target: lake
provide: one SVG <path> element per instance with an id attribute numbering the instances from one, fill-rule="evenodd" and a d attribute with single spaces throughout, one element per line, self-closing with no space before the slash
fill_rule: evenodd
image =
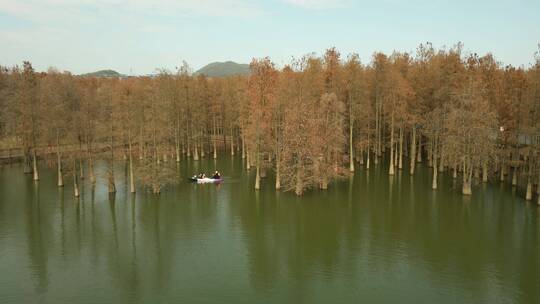
<path id="1" fill-rule="evenodd" d="M 118 191 L 114 197 L 108 196 L 103 165 L 97 165 L 101 173 L 95 188 L 85 179 L 80 199 L 74 199 L 70 176 L 66 178 L 66 189 L 56 187 L 56 170 L 42 165 L 38 184 L 17 165 L 0 165 L 0 303 L 540 303 L 540 208 L 522 199 L 521 189 L 514 189 L 507 183 L 475 184 L 471 197 L 464 197 L 448 173 L 440 176 L 439 190 L 432 191 L 429 169 L 420 165 L 413 179 L 405 170 L 389 178 L 386 166 L 374 166 L 368 171 L 359 165 L 353 177 L 332 183 L 327 191 L 312 190 L 301 197 L 273 190 L 273 177 L 263 179 L 261 191 L 253 190 L 255 170 L 245 171 L 240 157 L 223 156 L 216 161 L 207 158 L 197 162 L 184 159 L 180 165 L 180 185 L 165 188 L 159 197 L 140 190 L 134 197 L 129 193 L 123 162 L 119 161 L 116 179 Z M 185 178 L 195 172 L 221 170 L 226 180 L 222 185 L 188 183 Z"/>

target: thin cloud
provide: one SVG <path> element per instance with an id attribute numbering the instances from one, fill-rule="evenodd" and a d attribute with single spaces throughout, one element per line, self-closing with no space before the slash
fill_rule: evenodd
<path id="1" fill-rule="evenodd" d="M 249 0 L 184 0 L 180 1 L 168 0 L 155 1 L 147 0 L 80 0 L 76 1 L 62 0 L 0 0 L 0 12 L 12 16 L 38 23 L 73 20 L 82 21 L 98 21 L 100 15 L 116 16 L 120 18 L 127 15 L 144 15 L 190 17 L 208 16 L 213 17 L 256 17 L 264 12 Z"/>
<path id="2" fill-rule="evenodd" d="M 300 7 L 306 9 L 317 10 L 337 8 L 341 8 L 347 5 L 349 1 L 347 0 L 283 0 L 284 2 L 294 6 Z"/>

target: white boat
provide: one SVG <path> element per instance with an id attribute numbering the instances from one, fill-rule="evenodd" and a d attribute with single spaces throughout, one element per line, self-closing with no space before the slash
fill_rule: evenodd
<path id="1" fill-rule="evenodd" d="M 219 183 L 223 181 L 223 179 L 222 177 L 218 179 L 210 178 L 203 178 L 191 177 L 190 180 L 194 182 L 201 183 Z"/>

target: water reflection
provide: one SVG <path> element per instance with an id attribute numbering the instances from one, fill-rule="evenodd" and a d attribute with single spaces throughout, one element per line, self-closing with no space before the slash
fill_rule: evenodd
<path id="1" fill-rule="evenodd" d="M 59 189 L 54 184 L 54 172 L 43 171 L 40 183 L 29 182 L 23 176 L 12 181 L 19 191 L 8 189 L 6 176 L 17 176 L 17 166 L 0 171 L 0 249 L 1 254 L 0 272 L 19 275 L 1 278 L 0 291 L 24 302 L 24 292 L 46 296 L 46 302 L 60 302 L 71 297 L 87 302 L 113 302 L 122 303 L 145 302 L 341 302 L 364 301 L 421 302 L 539 302 L 540 240 L 539 209 L 514 197 L 509 187 L 476 184 L 472 196 L 465 197 L 450 186 L 454 179 L 441 174 L 439 191 L 431 191 L 430 169 L 417 166 L 417 175 L 411 179 L 406 168 L 389 177 L 383 163 L 368 169 L 359 166 L 356 174 L 343 181 L 335 181 L 326 192 L 309 192 L 303 197 L 273 191 L 273 180 L 271 176 L 263 180 L 261 191 L 253 191 L 253 172 L 242 170 L 243 163 L 237 159 L 234 163 L 228 158 L 215 161 L 207 158 L 195 163 L 182 160 L 181 177 L 202 170 L 222 169 L 229 181 L 219 187 L 184 183 L 155 197 L 139 188 L 135 196 L 123 190 L 110 197 L 104 184 L 91 185 L 87 180 L 82 182 L 80 199 L 73 199 L 71 188 Z M 26 257 L 27 262 L 4 263 L 18 256 Z M 119 188 L 129 180 L 123 176 L 118 176 Z M 4 290 L 12 281 L 21 288 Z M 17 246 L 19 237 L 25 246 Z"/>

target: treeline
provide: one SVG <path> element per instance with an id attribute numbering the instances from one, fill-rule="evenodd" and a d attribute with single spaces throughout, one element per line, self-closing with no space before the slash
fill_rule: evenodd
<path id="1" fill-rule="evenodd" d="M 363 64 L 355 53 L 344 58 L 336 49 L 328 49 L 322 57 L 307 55 L 279 69 L 267 58 L 252 60 L 250 75 L 219 78 L 192 76 L 186 63 L 175 73 L 163 71 L 155 77 L 138 77 L 115 79 L 79 77 L 51 69 L 45 73 L 36 73 L 27 61 L 22 67 L 2 68 L 0 74 L 0 141 L 6 146 L 10 144 L 22 147 L 25 172 L 32 173 L 35 181 L 39 179 L 38 159 L 41 155 L 58 169 L 58 186 L 63 186 L 63 175 L 70 172 L 77 190 L 77 179 L 87 176 L 95 183 L 94 164 L 98 158 L 108 162 L 107 180 L 110 192 L 115 192 L 114 161 L 122 159 L 129 163 L 130 191 L 135 192 L 137 182 L 158 194 L 164 185 L 176 182 L 175 169 L 170 163 L 181 161 L 183 155 L 195 160 L 205 157 L 217 158 L 219 153 L 240 153 L 248 169 L 255 169 L 255 189 L 261 188 L 260 180 L 273 171 L 276 188 L 301 194 L 308 188 L 326 189 L 333 179 L 349 175 L 359 165 L 368 168 L 384 160 L 389 162 L 388 174 L 393 175 L 398 170 L 406 170 L 413 176 L 417 162 L 425 162 L 432 170 L 432 189 L 438 188 L 438 174 L 446 171 L 460 180 L 462 193 L 471 194 L 473 181 L 507 180 L 516 186 L 520 178 L 526 183 L 526 199 L 532 200 L 535 192 L 540 193 L 540 56 L 536 53 L 534 65 L 527 69 L 504 66 L 490 55 L 464 54 L 461 44 L 449 49 L 435 50 L 430 43 L 418 46 L 416 53 L 374 54 L 369 64 Z"/>

